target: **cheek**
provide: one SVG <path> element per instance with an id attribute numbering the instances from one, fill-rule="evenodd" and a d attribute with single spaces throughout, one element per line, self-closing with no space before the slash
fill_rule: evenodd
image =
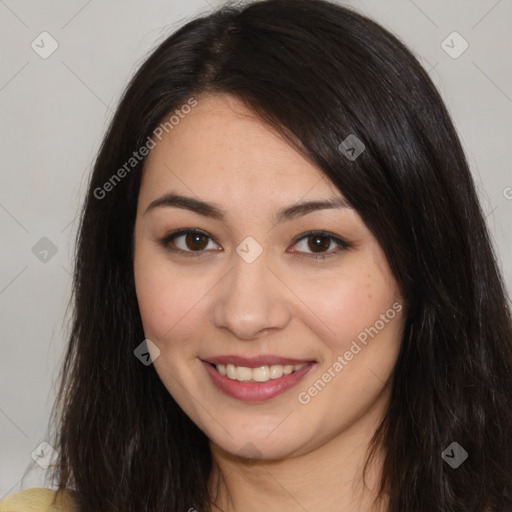
<path id="1" fill-rule="evenodd" d="M 383 272 L 370 258 L 364 259 L 360 258 L 357 264 L 349 266 L 347 261 L 346 268 L 351 270 L 344 270 L 334 277 L 330 275 L 322 285 L 322 280 L 305 283 L 300 293 L 304 298 L 310 312 L 308 316 L 315 322 L 324 340 L 330 344 L 332 349 L 343 350 L 367 328 L 372 326 L 391 308 L 397 297 L 397 288 L 395 283 L 387 272 Z"/>
<path id="2" fill-rule="evenodd" d="M 202 294 L 195 281 L 195 286 L 174 273 L 170 274 L 170 267 L 163 257 L 157 257 L 142 245 L 136 254 L 134 265 L 135 286 L 139 309 L 146 336 L 155 341 L 162 341 L 176 335 L 176 331 L 187 323 L 194 314 L 194 305 L 197 304 Z"/>

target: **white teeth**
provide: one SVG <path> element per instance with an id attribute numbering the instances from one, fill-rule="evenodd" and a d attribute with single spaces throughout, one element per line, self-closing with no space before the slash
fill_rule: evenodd
<path id="1" fill-rule="evenodd" d="M 254 368 L 251 373 L 252 375 L 252 379 L 259 382 L 265 382 L 269 380 L 270 380 L 270 371 L 268 366 L 261 366 L 263 367 Z"/>
<path id="2" fill-rule="evenodd" d="M 252 372 L 251 368 L 243 367 L 235 367 L 236 369 L 236 380 L 242 381 L 246 381 L 251 380 L 252 376 Z"/>
<path id="3" fill-rule="evenodd" d="M 301 369 L 307 364 L 302 362 L 302 364 L 292 365 L 281 365 L 263 366 L 255 368 L 242 367 L 231 364 L 226 365 L 222 364 L 215 365 L 219 373 L 233 380 L 237 380 L 243 382 L 252 380 L 258 382 L 266 382 L 270 380 L 279 378 L 284 375 L 288 375 Z"/>
<path id="4" fill-rule="evenodd" d="M 237 376 L 236 372 L 236 368 L 234 365 L 230 364 L 229 363 L 226 367 L 226 376 L 230 378 L 236 380 Z"/>
<path id="5" fill-rule="evenodd" d="M 286 375 L 291 374 L 294 370 L 294 366 L 292 365 L 285 365 L 283 371 L 284 375 Z"/>
<path id="6" fill-rule="evenodd" d="M 281 365 L 272 365 L 270 368 L 270 378 L 275 379 L 275 378 L 279 378 L 283 375 L 284 367 Z"/>

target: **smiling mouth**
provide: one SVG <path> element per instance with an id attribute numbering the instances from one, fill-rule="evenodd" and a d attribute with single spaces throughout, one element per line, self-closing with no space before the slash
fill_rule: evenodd
<path id="1" fill-rule="evenodd" d="M 278 379 L 282 377 L 299 371 L 309 363 L 304 363 L 292 365 L 264 365 L 253 368 L 228 364 L 220 364 L 208 363 L 213 367 L 222 375 L 232 380 L 235 380 L 241 382 L 267 382 L 271 380 Z"/>
<path id="2" fill-rule="evenodd" d="M 268 355 L 249 358 L 231 355 L 211 357 L 209 361 L 201 360 L 202 364 L 216 388 L 229 397 L 248 403 L 260 403 L 273 399 L 289 390 L 295 386 L 318 366 L 317 361 L 292 359 Z"/>

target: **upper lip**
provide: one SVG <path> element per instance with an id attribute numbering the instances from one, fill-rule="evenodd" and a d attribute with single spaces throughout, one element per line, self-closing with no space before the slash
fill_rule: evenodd
<path id="1" fill-rule="evenodd" d="M 246 357 L 235 355 L 221 355 L 219 356 L 209 357 L 208 359 L 204 359 L 204 361 L 215 364 L 234 364 L 232 365 L 252 368 L 256 368 L 261 366 L 282 365 L 295 365 L 305 363 L 316 362 L 310 359 L 301 359 L 287 358 L 274 355 L 263 355 L 251 357 Z"/>

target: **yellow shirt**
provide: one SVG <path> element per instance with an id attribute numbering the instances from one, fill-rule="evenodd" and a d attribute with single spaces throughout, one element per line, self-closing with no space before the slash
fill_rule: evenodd
<path id="1" fill-rule="evenodd" d="M 45 488 L 32 488 L 23 490 L 10 495 L 0 502 L 0 512 L 75 512 L 78 510 L 69 492 L 63 496 L 59 496 L 59 498 L 54 506 L 50 507 L 56 491 Z"/>

